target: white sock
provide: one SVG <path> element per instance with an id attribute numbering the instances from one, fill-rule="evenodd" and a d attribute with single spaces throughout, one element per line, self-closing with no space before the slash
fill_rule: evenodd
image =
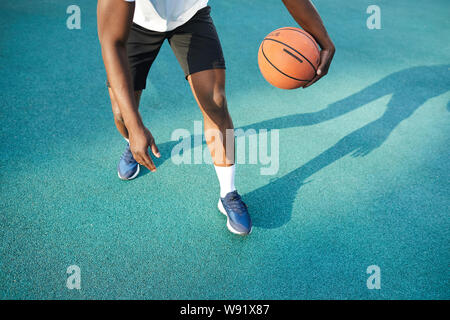
<path id="1" fill-rule="evenodd" d="M 220 198 L 224 198 L 228 193 L 236 190 L 234 183 L 235 173 L 235 165 L 224 167 L 214 165 L 219 182 L 220 186 Z"/>

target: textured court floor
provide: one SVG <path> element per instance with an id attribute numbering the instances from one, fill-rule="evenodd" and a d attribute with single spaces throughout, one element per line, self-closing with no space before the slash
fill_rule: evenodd
<path id="1" fill-rule="evenodd" d="M 135 181 L 125 182 L 118 180 L 115 167 L 125 145 L 114 127 L 96 31 L 96 2 L 91 0 L 62 1 L 44 0 L 37 2 L 20 0 L 0 2 L 0 193 L 0 298 L 5 299 L 196 299 L 449 299 L 450 230 L 449 211 L 450 80 L 449 1 L 386 1 L 315 1 L 338 50 L 329 75 L 307 90 L 285 91 L 271 87 L 259 74 L 256 57 L 260 41 L 275 28 L 296 25 L 280 1 L 210 0 L 210 4 L 227 60 L 227 100 L 236 127 L 279 130 L 280 161 L 277 175 L 260 176 L 260 165 L 242 164 L 237 168 L 237 185 L 254 219 L 254 232 L 246 239 L 229 234 L 223 217 L 216 209 L 218 185 L 211 165 L 176 165 L 169 159 L 173 147 L 170 134 L 179 127 L 193 131 L 194 121 L 202 118 L 172 51 L 166 43 L 152 69 L 141 106 L 143 118 L 155 136 L 163 156 L 154 175 L 145 170 Z M 381 7 L 382 30 L 368 30 L 366 8 L 373 3 Z M 81 30 L 66 29 L 66 8 L 74 3 L 81 8 Z M 68 290 L 66 268 L 72 264 L 81 268 L 81 290 Z M 381 290 L 368 290 L 366 268 L 372 264 L 381 268 Z"/>

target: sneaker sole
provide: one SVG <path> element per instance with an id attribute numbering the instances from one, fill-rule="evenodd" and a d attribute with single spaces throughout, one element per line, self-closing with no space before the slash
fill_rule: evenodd
<path id="1" fill-rule="evenodd" d="M 219 198 L 218 205 L 218 210 L 227 217 L 227 226 L 228 230 L 234 234 L 240 235 L 244 236 L 245 235 L 249 235 L 252 231 L 252 227 L 248 233 L 242 232 L 240 232 L 232 227 L 230 223 L 229 217 L 224 208 L 222 203 L 220 199 Z"/>
<path id="2" fill-rule="evenodd" d="M 138 163 L 138 168 L 135 174 L 129 178 L 125 178 L 121 177 L 119 171 L 116 173 L 118 173 L 118 177 L 122 180 L 131 180 L 137 177 L 140 171 L 140 166 Z"/>

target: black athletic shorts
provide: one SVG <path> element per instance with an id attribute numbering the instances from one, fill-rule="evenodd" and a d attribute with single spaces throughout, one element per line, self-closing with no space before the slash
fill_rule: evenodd
<path id="1" fill-rule="evenodd" d="M 163 42 L 167 39 L 186 77 L 191 74 L 201 71 L 213 69 L 225 69 L 225 62 L 219 38 L 217 32 L 210 14 L 211 8 L 208 6 L 198 11 L 189 21 L 184 24 L 171 31 L 163 32 L 151 31 L 133 23 L 130 32 L 127 44 L 128 57 L 135 91 L 143 90 L 146 86 L 146 80 L 151 66 L 158 54 Z"/>

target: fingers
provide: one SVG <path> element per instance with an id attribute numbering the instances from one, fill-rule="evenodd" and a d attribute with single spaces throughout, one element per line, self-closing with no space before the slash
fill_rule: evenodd
<path id="1" fill-rule="evenodd" d="M 153 138 L 151 145 L 151 149 L 153 154 L 158 158 L 162 157 L 161 156 L 158 148 L 156 144 L 154 139 Z"/>
<path id="2" fill-rule="evenodd" d="M 151 149 L 153 154 L 158 158 L 161 156 L 157 146 L 155 142 L 155 140 L 152 135 L 148 129 L 146 129 L 147 140 Z"/>
<path id="3" fill-rule="evenodd" d="M 148 152 L 148 148 L 151 148 L 153 154 L 158 158 L 160 157 L 160 153 L 157 147 L 154 139 L 152 135 L 146 127 L 145 129 L 143 138 L 146 140 L 140 142 L 144 142 L 143 144 L 137 143 L 138 147 L 137 148 L 138 151 L 133 152 L 133 148 L 131 148 L 134 157 L 136 161 L 140 164 L 144 166 L 152 172 L 156 172 L 156 167 L 153 161 Z M 130 141 L 130 146 L 133 145 Z"/>
<path id="4" fill-rule="evenodd" d="M 325 75 L 327 74 L 323 72 L 323 71 L 326 66 L 326 62 L 325 59 L 321 59 L 322 62 L 321 63 L 318 67 L 315 77 L 309 82 L 304 86 L 302 87 L 305 88 L 306 88 L 312 85 Z"/>
<path id="5" fill-rule="evenodd" d="M 323 76 L 319 74 L 315 74 L 317 75 L 309 82 L 305 85 L 304 84 L 303 88 L 306 88 L 312 85 L 320 79 Z"/>
<path id="6" fill-rule="evenodd" d="M 322 72 L 323 65 L 321 64 L 318 68 L 316 74 L 314 78 L 304 86 L 302 87 L 305 88 L 306 88 L 312 85 L 324 76 L 327 74 Z"/>
<path id="7" fill-rule="evenodd" d="M 145 153 L 138 154 L 136 155 L 135 160 L 140 164 L 144 166 L 152 172 L 154 172 L 156 171 L 156 167 L 153 162 L 151 158 L 148 153 L 149 152 L 143 152 Z"/>
<path id="8" fill-rule="evenodd" d="M 156 171 L 156 167 L 153 162 L 153 161 L 150 156 L 147 150 L 143 156 L 142 158 L 144 162 L 144 166 L 148 168 L 151 172 L 155 172 Z"/>
<path id="9" fill-rule="evenodd" d="M 152 172 L 154 172 L 156 171 L 156 167 L 153 162 L 151 158 L 148 153 L 149 152 L 137 152 L 132 154 L 135 159 L 139 164 L 144 166 Z"/>
<path id="10" fill-rule="evenodd" d="M 330 52 L 326 50 L 322 50 L 321 52 L 320 63 L 317 69 L 315 77 L 302 88 L 306 88 L 312 85 L 326 75 L 328 72 L 329 67 L 331 63 L 331 61 L 333 57 L 333 53 Z"/>
<path id="11" fill-rule="evenodd" d="M 137 162 L 141 165 L 145 165 L 142 163 L 144 163 L 142 158 L 138 153 L 132 152 L 133 156 L 133 157 L 136 161 Z"/>

